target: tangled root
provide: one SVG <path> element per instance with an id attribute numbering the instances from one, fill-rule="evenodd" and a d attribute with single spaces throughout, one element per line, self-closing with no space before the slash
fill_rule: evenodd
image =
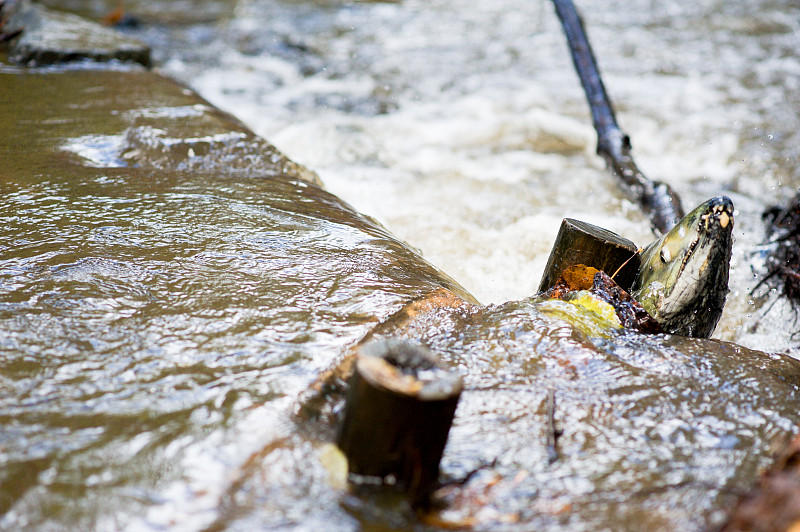
<path id="1" fill-rule="evenodd" d="M 769 208 L 763 213 L 762 217 L 768 225 L 767 234 L 768 242 L 775 245 L 769 253 L 766 260 L 766 274 L 754 289 L 757 289 L 763 285 L 777 290 L 789 301 L 796 312 L 800 313 L 800 194 L 797 194 L 786 207 L 774 206 Z"/>

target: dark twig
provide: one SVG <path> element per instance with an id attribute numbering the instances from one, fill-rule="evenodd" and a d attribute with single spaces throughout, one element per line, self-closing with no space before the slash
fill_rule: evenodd
<path id="1" fill-rule="evenodd" d="M 562 431 L 557 429 L 555 425 L 555 406 L 556 408 L 555 392 L 553 389 L 549 389 L 547 394 L 546 401 L 547 433 L 547 445 L 548 463 L 552 464 L 557 461 L 559 457 L 558 444 L 558 439 L 561 435 Z"/>
<path id="2" fill-rule="evenodd" d="M 652 228 L 659 233 L 665 233 L 675 225 L 685 215 L 678 195 L 666 184 L 648 179 L 637 167 L 631 155 L 631 145 L 629 136 L 621 131 L 617 123 L 613 109 L 604 87 L 593 53 L 581 20 L 571 0 L 553 0 L 557 12 L 567 38 L 575 68 L 579 76 L 590 107 L 594 125 L 598 138 L 597 153 L 605 159 L 608 166 L 622 182 L 629 194 L 638 202 L 645 213 L 649 216 Z"/>
<path id="3" fill-rule="evenodd" d="M 497 465 L 498 459 L 496 456 L 492 461 L 486 464 L 483 464 L 469 471 L 462 478 L 453 479 L 440 483 L 439 488 L 446 488 L 454 486 L 461 487 L 465 485 L 481 471 L 494 469 Z"/>

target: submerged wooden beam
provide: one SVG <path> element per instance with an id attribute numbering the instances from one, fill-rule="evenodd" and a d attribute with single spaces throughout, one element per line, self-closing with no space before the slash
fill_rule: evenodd
<path id="1" fill-rule="evenodd" d="M 593 53 L 581 20 L 571 0 L 553 0 L 558 15 L 561 21 L 570 49 L 574 65 L 580 79 L 590 107 L 594 126 L 598 137 L 597 153 L 605 159 L 608 166 L 621 181 L 624 187 L 633 199 L 637 201 L 650 220 L 651 226 L 657 233 L 664 234 L 683 218 L 684 211 L 677 193 L 664 183 L 648 179 L 637 167 L 631 154 L 631 144 L 629 136 L 621 131 L 616 121 L 614 110 L 607 94 Z"/>
<path id="2" fill-rule="evenodd" d="M 616 283 L 626 291 L 630 290 L 640 265 L 640 259 L 635 243 L 610 231 L 588 223 L 573 219 L 564 218 L 547 262 L 539 288 L 539 293 L 544 292 L 555 284 L 561 274 L 566 268 L 580 264 L 595 268 L 613 276 Z"/>
<path id="3" fill-rule="evenodd" d="M 461 377 L 443 368 L 436 357 L 428 350 L 420 345 L 394 340 L 386 340 L 365 344 L 358 349 L 356 364 L 347 395 L 343 419 L 337 439 L 337 444 L 347 457 L 349 473 L 378 478 L 385 480 L 391 477 L 406 490 L 413 506 L 422 508 L 428 504 L 430 494 L 438 484 L 439 466 L 462 387 Z"/>

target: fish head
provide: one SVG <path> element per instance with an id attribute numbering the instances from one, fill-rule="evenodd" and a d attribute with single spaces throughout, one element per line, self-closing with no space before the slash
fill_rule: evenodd
<path id="1" fill-rule="evenodd" d="M 733 203 L 728 197 L 720 196 L 706 201 L 688 214 L 670 231 L 644 249 L 640 268 L 632 288 L 632 294 L 661 325 L 666 332 L 695 337 L 709 337 L 719 321 L 728 291 L 729 267 L 732 247 Z"/>

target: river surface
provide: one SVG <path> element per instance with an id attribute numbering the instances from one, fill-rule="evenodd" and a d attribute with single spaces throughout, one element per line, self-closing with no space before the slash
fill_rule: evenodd
<path id="1" fill-rule="evenodd" d="M 132 33 L 153 44 L 159 71 L 185 82 L 217 106 L 234 114 L 296 161 L 319 173 L 327 189 L 380 221 L 487 304 L 533 295 L 562 217 L 574 217 L 606 227 L 644 246 L 654 238 L 635 205 L 628 201 L 595 153 L 595 134 L 558 20 L 549 1 L 484 3 L 467 0 L 452 2 L 342 2 L 329 0 L 281 2 L 255 0 L 158 3 L 139 0 L 125 4 L 147 24 Z M 773 294 L 753 290 L 762 271 L 764 230 L 760 215 L 764 208 L 790 198 L 800 185 L 800 96 L 800 60 L 795 52 L 800 43 L 800 7 L 796 2 L 767 0 L 744 4 L 713 0 L 664 3 L 638 0 L 631 2 L 578 2 L 622 129 L 632 137 L 635 158 L 647 176 L 674 185 L 688 210 L 710 197 L 727 193 L 736 205 L 735 245 L 727 310 L 715 336 L 765 351 L 794 351 L 794 314 Z M 72 3 L 77 11 L 99 18 L 114 2 Z"/>
<path id="2" fill-rule="evenodd" d="M 125 2 L 143 24 L 128 31 L 152 43 L 158 71 L 181 80 L 319 175 L 331 195 L 295 178 L 245 179 L 246 169 L 177 164 L 168 173 L 120 146 L 167 142 L 147 125 L 150 116 L 193 117 L 204 104 L 188 94 L 154 102 L 133 72 L 69 71 L 57 74 L 58 95 L 15 69 L 0 72 L 5 125 L 13 132 L 3 151 L 0 377 L 1 529 L 251 530 L 261 528 L 409 529 L 420 525 L 394 502 L 347 495 L 332 488 L 318 455 L 331 429 L 299 429 L 289 415 L 300 391 L 375 325 L 409 300 L 443 286 L 493 306 L 467 327 L 437 324 L 424 338 L 465 374 L 466 390 L 442 468 L 450 479 L 483 467 L 474 488 L 497 486 L 477 527 L 522 526 L 593 530 L 603 528 L 698 529 L 714 520 L 798 426 L 796 368 L 790 360 L 747 350 L 797 354 L 794 313 L 773 294 L 754 290 L 765 252 L 761 210 L 792 195 L 800 184 L 800 58 L 800 6 L 793 2 L 581 2 L 583 15 L 622 128 L 632 136 L 635 157 L 647 176 L 673 184 L 688 208 L 714 195 L 728 194 L 737 205 L 731 293 L 715 337 L 742 345 L 631 335 L 600 337 L 564 325 L 562 308 L 541 308 L 533 295 L 559 224 L 567 216 L 602 225 L 643 245 L 653 238 L 637 207 L 626 199 L 594 153 L 594 131 L 550 2 L 274 2 L 153 2 Z M 565 413 L 564 460 L 548 468 L 542 443 L 545 385 L 557 389 Z M 117 2 L 72 2 L 84 15 L 100 17 Z M 26 104 L 37 108 L 38 123 L 27 119 Z M 31 142 L 47 157 L 24 155 Z M 186 161 L 195 158 L 194 148 L 178 147 Z"/>
<path id="3" fill-rule="evenodd" d="M 569 216 L 607 227 L 645 246 L 652 238 L 647 225 L 594 154 L 595 138 L 584 99 L 554 10 L 548 1 L 484 3 L 465 0 L 453 2 L 278 2 L 250 0 L 228 4 L 228 14 L 206 24 L 165 25 L 144 31 L 156 45 L 160 70 L 189 84 L 213 103 L 233 113 L 288 154 L 319 173 L 328 189 L 381 221 L 486 303 L 518 299 L 534 293 L 561 218 Z M 668 2 L 578 2 L 623 130 L 631 135 L 636 159 L 647 176 L 674 185 L 688 210 L 713 195 L 728 194 L 737 207 L 731 297 L 716 336 L 761 350 L 793 351 L 794 315 L 766 291 L 752 292 L 761 271 L 764 233 L 760 215 L 764 207 L 789 198 L 800 185 L 798 89 L 800 82 L 800 7 L 795 2 L 767 0 L 744 4 L 712 0 Z"/>

